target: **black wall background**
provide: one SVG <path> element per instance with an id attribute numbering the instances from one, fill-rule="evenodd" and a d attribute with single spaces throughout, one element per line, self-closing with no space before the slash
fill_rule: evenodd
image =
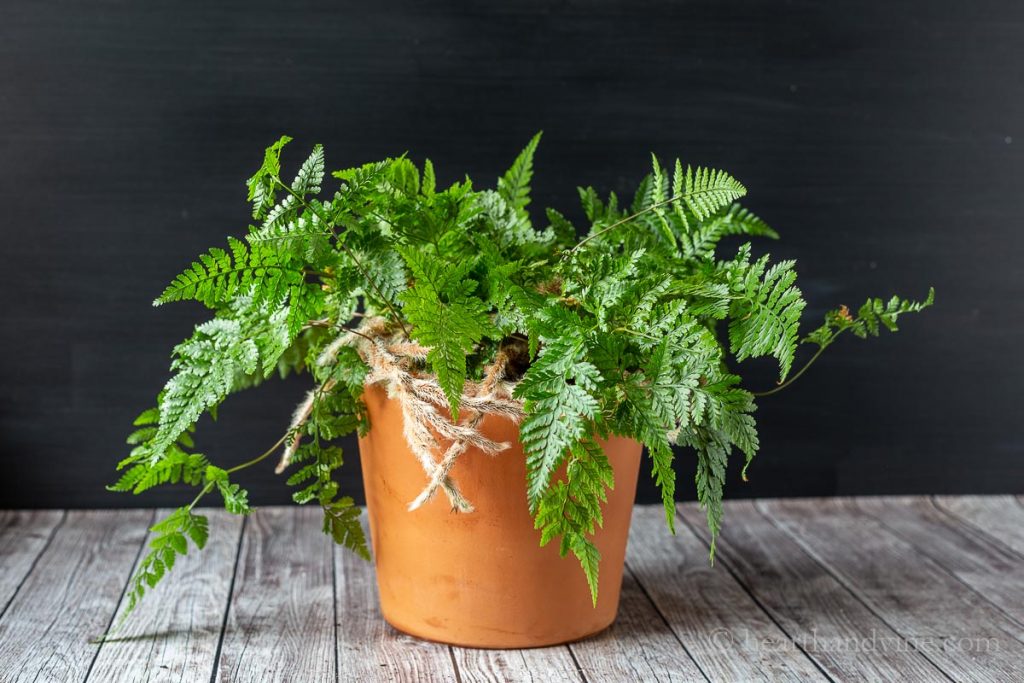
<path id="1" fill-rule="evenodd" d="M 1024 213 L 1024 5 L 1014 0 L 991 2 L 606 2 L 427 3 L 193 2 L 50 2 L 7 0 L 0 9 L 0 187 L 2 226 L 0 380 L 0 507 L 146 505 L 180 502 L 184 495 L 170 490 L 138 498 L 105 493 L 133 416 L 149 405 L 168 374 L 169 350 L 204 314 L 197 304 L 151 309 L 151 299 L 194 255 L 248 225 L 243 181 L 259 163 L 262 148 L 283 132 L 294 136 L 291 160 L 323 141 L 334 169 L 407 151 L 416 159 L 433 158 L 444 181 L 469 173 L 481 184 L 492 182 L 536 129 L 545 129 L 535 180 L 535 207 L 575 207 L 576 184 L 627 192 L 648 167 L 649 152 L 728 169 L 751 188 L 747 204 L 783 233 L 772 254 L 798 260 L 810 323 L 839 302 L 857 306 L 868 294 L 924 295 L 929 284 L 937 286 L 938 305 L 879 341 L 842 340 L 793 389 L 761 402 L 762 449 L 746 485 L 732 471 L 729 496 L 1024 491 L 1019 423 L 1024 295 L 1021 224 Z M 200 425 L 202 451 L 229 465 L 252 456 L 277 438 L 306 385 L 299 379 L 229 399 L 216 426 Z M 289 493 L 267 468 L 244 477 L 258 503 L 283 502 Z M 748 386 L 770 387 L 773 368 L 747 363 Z M 680 452 L 681 496 L 691 497 L 692 457 Z M 344 484 L 359 495 L 359 469 L 353 446 Z"/>

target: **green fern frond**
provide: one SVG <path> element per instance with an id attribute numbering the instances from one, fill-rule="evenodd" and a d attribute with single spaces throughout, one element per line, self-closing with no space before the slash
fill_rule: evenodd
<path id="1" fill-rule="evenodd" d="M 221 306 L 236 296 L 249 293 L 254 288 L 261 300 L 280 301 L 292 287 L 299 286 L 304 282 L 303 268 L 288 264 L 277 252 L 262 245 L 255 244 L 248 248 L 241 240 L 228 237 L 229 251 L 213 247 L 189 268 L 177 276 L 174 280 L 154 302 L 154 306 L 176 301 L 196 300 L 211 308 Z"/>
<path id="2" fill-rule="evenodd" d="M 352 198 L 359 197 L 376 187 L 386 178 L 392 163 L 393 159 L 386 159 L 382 161 L 368 163 L 361 166 L 331 172 L 331 176 L 343 182 L 339 194 L 339 199 L 345 199 L 347 204 Z"/>
<path id="3" fill-rule="evenodd" d="M 829 346 L 839 333 L 849 330 L 858 337 L 879 336 L 881 326 L 893 332 L 898 331 L 897 320 L 902 314 L 919 312 L 934 304 L 935 288 L 930 288 L 925 300 L 915 301 L 894 296 L 887 301 L 877 298 L 870 298 L 860 307 L 856 316 L 851 315 L 846 305 L 826 312 L 824 324 L 801 339 L 801 343 L 812 343 L 819 346 L 819 351 Z"/>
<path id="4" fill-rule="evenodd" d="M 590 538 L 603 523 L 601 507 L 607 500 L 607 490 L 614 488 L 614 473 L 606 456 L 600 446 L 591 439 L 584 439 L 570 450 L 564 481 L 560 480 L 550 487 L 539 502 L 535 518 L 535 527 L 541 531 L 540 545 L 546 545 L 555 538 L 560 538 L 560 554 L 564 557 L 570 550 L 578 558 L 586 576 L 594 605 L 597 601 L 599 553 Z"/>
<path id="5" fill-rule="evenodd" d="M 217 489 L 222 497 L 225 509 L 231 514 L 242 515 L 248 515 L 251 511 L 248 501 L 248 492 L 236 483 L 232 483 L 229 478 L 229 472 L 213 465 L 208 465 L 205 470 L 204 477 L 205 481 Z"/>
<path id="6" fill-rule="evenodd" d="M 934 288 L 930 288 L 925 300 L 918 302 L 907 300 L 894 296 L 884 303 L 879 298 L 869 299 L 858 311 L 858 316 L 865 324 L 864 334 L 857 335 L 865 338 L 868 334 L 878 337 L 880 324 L 892 332 L 898 331 L 897 318 L 904 313 L 913 313 L 918 312 L 934 304 Z M 854 330 L 856 335 L 858 330 Z"/>
<path id="7" fill-rule="evenodd" d="M 600 380 L 600 375 L 592 364 L 583 360 L 583 344 L 574 339 L 559 339 L 545 346 L 517 386 L 515 392 L 517 397 L 526 398 L 525 408 L 528 416 L 520 426 L 520 436 L 527 458 L 527 498 L 531 511 L 536 511 L 544 492 L 550 484 L 553 473 L 563 462 L 567 452 L 586 436 L 590 422 L 595 418 L 599 405 L 593 394 Z"/>
<path id="8" fill-rule="evenodd" d="M 330 536 L 334 542 L 354 552 L 368 562 L 371 558 L 369 547 L 362 527 L 359 520 L 361 513 L 361 508 L 356 505 L 351 497 L 343 497 L 324 506 L 324 532 Z"/>
<path id="9" fill-rule="evenodd" d="M 671 533 L 675 534 L 675 472 L 673 468 L 674 455 L 671 448 L 662 438 L 647 444 L 648 452 L 652 462 L 652 475 L 661 494 L 663 506 L 666 518 L 666 523 Z"/>
<path id="10" fill-rule="evenodd" d="M 650 209 L 650 216 L 656 230 L 673 249 L 677 246 L 677 240 L 666 216 L 668 198 L 666 180 L 663 170 L 656 156 L 652 155 L 652 173 L 648 182 L 646 195 L 640 206 L 639 211 Z"/>
<path id="11" fill-rule="evenodd" d="M 148 590 L 155 588 L 173 566 L 178 558 L 187 554 L 189 539 L 199 550 L 204 547 L 208 539 L 208 521 L 206 517 L 193 513 L 190 506 L 177 509 L 166 518 L 153 526 L 150 530 L 152 537 L 149 544 L 149 552 L 143 557 L 129 582 L 125 597 L 127 601 L 117 625 L 112 631 L 118 630 Z"/>
<path id="12" fill-rule="evenodd" d="M 581 205 L 587 218 L 593 225 L 594 229 L 605 223 L 610 223 L 620 217 L 615 194 L 610 195 L 607 203 L 601 201 L 594 187 L 577 187 Z"/>
<path id="13" fill-rule="evenodd" d="M 542 136 L 542 131 L 536 133 L 519 155 L 505 174 L 498 179 L 497 190 L 500 195 L 517 214 L 521 218 L 528 222 L 529 218 L 526 209 L 530 202 L 530 183 L 533 173 L 533 157 Z"/>
<path id="14" fill-rule="evenodd" d="M 295 195 L 286 194 L 283 199 L 272 207 L 263 220 L 262 224 L 258 228 L 250 227 L 250 234 L 247 239 L 251 241 L 265 241 L 278 238 L 287 231 L 291 222 L 295 219 L 299 203 Z"/>
<path id="15" fill-rule="evenodd" d="M 556 210 L 551 208 L 547 208 L 546 213 L 550 226 L 550 230 L 554 237 L 553 242 L 564 247 L 576 239 L 576 228 L 563 214 Z"/>
<path id="16" fill-rule="evenodd" d="M 202 483 L 205 471 L 209 463 L 205 456 L 195 453 L 187 453 L 176 446 L 172 445 L 159 460 L 151 464 L 142 463 L 131 466 L 115 484 L 108 487 L 108 490 L 121 492 L 128 491 L 138 494 L 159 485 L 183 483 L 192 486 Z"/>
<path id="17" fill-rule="evenodd" d="M 681 165 L 677 162 L 673 180 L 673 188 L 681 188 L 682 192 L 678 196 L 680 202 L 700 221 L 706 220 L 720 210 L 746 194 L 746 188 L 737 180 L 723 171 L 699 167 L 693 168 L 688 166 L 684 176 Z"/>
<path id="18" fill-rule="evenodd" d="M 276 185 L 280 170 L 280 157 L 283 147 L 293 139 L 288 136 L 282 136 L 281 138 L 265 150 L 263 163 L 254 175 L 247 180 L 248 198 L 252 205 L 252 212 L 253 218 L 259 219 L 264 217 L 273 206 L 276 198 Z"/>
<path id="19" fill-rule="evenodd" d="M 330 403 L 321 399 L 316 402 L 310 429 L 314 437 L 313 441 L 300 447 L 293 459 L 294 463 L 309 462 L 292 474 L 286 483 L 291 486 L 305 486 L 292 495 L 296 503 L 305 504 L 316 500 L 324 512 L 323 530 L 334 542 L 355 552 L 365 559 L 370 560 L 370 552 L 359 518 L 361 512 L 350 497 L 338 497 L 338 486 L 331 476 L 343 464 L 342 449 L 336 446 L 321 446 L 319 439 L 326 437 L 322 429 L 325 420 L 330 418 Z"/>
<path id="20" fill-rule="evenodd" d="M 296 194 L 302 196 L 309 194 L 320 194 L 325 171 L 325 159 L 322 145 L 316 144 L 309 157 L 304 161 L 291 185 L 291 190 Z"/>
<path id="21" fill-rule="evenodd" d="M 711 557 L 713 561 L 715 550 L 715 542 L 720 529 L 722 513 L 722 500 L 728 457 L 735 446 L 745 455 L 743 478 L 759 446 L 755 420 L 751 414 L 755 409 L 752 394 L 738 387 L 739 377 L 721 372 L 694 388 L 689 402 L 690 420 L 679 433 L 678 444 L 693 448 L 697 455 L 696 483 L 699 503 L 705 511 L 711 536 Z"/>
<path id="22" fill-rule="evenodd" d="M 734 235 L 760 236 L 777 239 L 779 235 L 762 220 L 746 209 L 737 204 L 732 204 L 728 209 L 697 225 L 691 231 L 682 231 L 680 236 L 681 250 L 684 257 L 691 259 L 700 259 L 713 254 L 720 240 L 724 237 Z"/>
<path id="23" fill-rule="evenodd" d="M 286 309 L 277 309 L 269 316 L 249 298 L 239 298 L 234 309 L 235 317 L 219 317 L 197 326 L 192 338 L 175 347 L 171 370 L 177 372 L 167 383 L 161 395 L 159 426 L 148 447 L 151 463 L 161 459 L 165 451 L 207 411 L 216 406 L 234 390 L 240 378 L 260 371 L 265 375 L 271 373 L 293 336 L 287 329 Z"/>
<path id="24" fill-rule="evenodd" d="M 283 239 L 290 233 L 297 233 L 323 231 L 324 227 L 317 224 L 316 215 L 310 215 L 305 221 L 305 226 L 300 221 L 299 211 L 307 195 L 320 193 L 325 167 L 324 153 L 321 145 L 315 145 L 311 154 L 303 163 L 293 181 L 280 201 L 273 205 L 265 214 L 261 225 L 257 228 L 250 228 L 249 242 L 277 240 Z M 260 170 L 265 176 L 260 182 L 275 184 L 277 176 L 280 170 L 278 162 Z"/>
<path id="25" fill-rule="evenodd" d="M 430 159 L 425 159 L 424 164 L 423 175 L 421 185 L 421 192 L 423 196 L 429 199 L 433 198 L 436 192 L 436 180 L 434 168 Z"/>
<path id="26" fill-rule="evenodd" d="M 705 512 L 707 525 L 711 536 L 710 555 L 712 562 L 716 551 L 716 541 L 720 531 L 723 512 L 723 497 L 728 454 L 728 450 L 707 434 L 682 442 L 696 450 L 697 462 L 695 480 L 699 505 Z"/>
<path id="27" fill-rule="evenodd" d="M 776 358 L 780 365 L 780 382 L 789 374 L 799 339 L 799 324 L 801 314 L 806 304 L 799 289 L 795 286 L 796 274 L 793 261 L 782 261 L 768 268 L 767 255 L 751 265 L 737 284 L 738 299 L 733 304 L 729 326 L 729 336 L 732 353 L 741 361 L 747 358 L 770 355 Z"/>
<path id="28" fill-rule="evenodd" d="M 652 474 L 661 492 L 668 526 L 674 532 L 675 473 L 672 466 L 673 456 L 667 437 L 677 426 L 683 411 L 674 405 L 682 394 L 674 391 L 676 380 L 673 369 L 668 366 L 664 352 L 665 346 L 663 342 L 656 350 L 651 362 L 640 372 L 632 373 L 621 387 L 622 398 L 614 414 L 611 430 L 616 433 L 631 437 L 646 445 L 652 466 Z"/>
<path id="29" fill-rule="evenodd" d="M 411 336 L 430 348 L 427 359 L 448 399 L 453 418 L 457 420 L 460 401 L 466 377 L 466 356 L 480 340 L 494 329 L 488 317 L 486 303 L 475 295 L 476 282 L 467 276 L 472 262 L 465 262 L 458 266 L 434 260 L 421 251 L 401 248 L 400 252 L 413 273 L 415 284 L 399 295 L 405 316 L 412 325 Z"/>
<path id="30" fill-rule="evenodd" d="M 760 218 L 744 207 L 738 204 L 732 204 L 726 211 L 710 219 L 712 223 L 720 227 L 721 235 L 746 235 L 764 237 L 772 239 L 779 239 L 779 234 Z"/>

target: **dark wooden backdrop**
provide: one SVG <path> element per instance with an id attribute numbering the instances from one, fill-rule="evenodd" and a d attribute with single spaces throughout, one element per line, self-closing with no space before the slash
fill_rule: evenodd
<path id="1" fill-rule="evenodd" d="M 468 172 L 481 183 L 491 182 L 535 130 L 546 130 L 535 180 L 536 206 L 574 206 L 577 183 L 625 192 L 646 170 L 649 152 L 728 169 L 751 188 L 748 204 L 784 235 L 772 253 L 798 259 L 811 322 L 836 303 L 858 304 L 871 294 L 921 295 L 934 283 L 939 303 L 896 335 L 867 343 L 845 338 L 792 390 L 761 402 L 762 451 L 745 485 L 732 472 L 731 496 L 869 493 L 1023 491 L 1019 338 L 1024 329 L 1024 186 L 1024 5 L 1016 1 L 824 2 L 456 2 L 50 2 L 7 0 L 0 9 L 0 191 L 2 206 L 0 394 L 0 506 L 154 505 L 182 499 L 171 491 L 137 499 L 105 493 L 131 421 L 167 379 L 170 349 L 204 313 L 197 304 L 152 309 L 149 302 L 194 254 L 246 229 L 243 180 L 257 166 L 263 146 L 283 132 L 296 137 L 295 152 L 323 141 L 336 168 L 403 152 L 433 158 L 444 181 Z M 229 399 L 217 425 L 201 424 L 201 449 L 221 463 L 237 463 L 275 441 L 305 386 L 299 379 Z M 258 503 L 285 501 L 288 491 L 267 469 L 245 476 Z M 692 497 L 692 456 L 680 451 L 681 496 Z M 748 386 L 771 386 L 771 367 L 748 363 Z M 344 483 L 359 496 L 358 458 L 351 447 Z"/>

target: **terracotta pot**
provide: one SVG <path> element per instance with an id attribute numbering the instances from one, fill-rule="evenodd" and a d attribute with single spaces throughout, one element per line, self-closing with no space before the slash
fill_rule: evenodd
<path id="1" fill-rule="evenodd" d="M 472 513 L 454 513 L 442 491 L 421 508 L 410 512 L 407 507 L 427 483 L 425 474 L 404 440 L 401 408 L 396 400 L 389 399 L 383 387 L 368 387 L 364 396 L 371 422 L 371 432 L 359 442 L 381 607 L 385 619 L 398 630 L 423 638 L 463 646 L 490 648 L 517 648 L 545 646 L 581 639 L 608 627 L 614 620 L 618 606 L 627 538 L 641 455 L 640 443 L 616 437 L 603 444 L 615 472 L 615 486 L 604 509 L 604 525 L 594 540 L 601 554 L 598 603 L 594 608 L 585 577 L 575 556 L 559 557 L 556 541 L 542 548 L 527 506 L 525 461 L 516 424 L 500 417 L 486 416 L 478 428 L 491 439 L 513 443 L 512 447 L 493 457 L 469 448 L 454 465 L 452 476 L 475 509 Z"/>

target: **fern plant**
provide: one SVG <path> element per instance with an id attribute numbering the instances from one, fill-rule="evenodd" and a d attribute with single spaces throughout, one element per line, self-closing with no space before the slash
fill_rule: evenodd
<path id="1" fill-rule="evenodd" d="M 331 473 L 343 463 L 338 437 L 370 428 L 361 400 L 367 362 L 352 348 L 334 348 L 325 364 L 322 353 L 366 317 L 378 318 L 428 349 L 421 372 L 435 378 L 457 420 L 465 382 L 478 379 L 497 353 L 515 348 L 525 360 L 517 370 L 515 396 L 524 407 L 521 437 L 527 459 L 523 498 L 535 518 L 539 544 L 558 541 L 562 555 L 574 554 L 583 567 L 596 604 L 599 554 L 592 540 L 615 477 L 599 441 L 611 435 L 630 437 L 646 445 L 653 478 L 661 489 L 667 525 L 673 528 L 677 453 L 687 458 L 714 543 L 721 524 L 723 487 L 728 461 L 737 451 L 749 465 L 759 446 L 754 414 L 758 394 L 743 386 L 735 366 L 746 358 L 772 356 L 780 366 L 778 391 L 800 376 L 839 335 L 877 336 L 882 327 L 895 331 L 898 317 L 932 305 L 933 291 L 920 301 L 869 299 L 854 316 L 844 305 L 828 313 L 821 327 L 804 335 L 799 330 L 805 302 L 797 286 L 794 262 L 753 257 L 748 243 L 728 257 L 716 253 L 724 236 L 778 237 L 766 223 L 736 203 L 747 190 L 724 171 L 654 163 L 627 207 L 614 193 L 603 198 L 591 187 L 579 189 L 586 224 L 578 226 L 552 208 L 539 226 L 528 210 L 537 134 L 492 189 L 475 190 L 469 178 L 440 189 L 430 160 L 419 167 L 403 156 L 334 172 L 334 188 L 325 191 L 325 151 L 317 144 L 289 183 L 282 178 L 281 154 L 291 138 L 283 137 L 266 149 L 261 166 L 246 183 L 254 221 L 244 239 L 228 237 L 227 248 L 213 248 L 173 280 L 154 304 L 195 299 L 214 313 L 173 351 L 170 379 L 151 408 L 138 417 L 114 490 L 140 493 L 156 485 L 183 483 L 196 489 L 195 499 L 154 526 L 151 546 L 130 586 L 128 610 L 171 569 L 177 557 L 206 542 L 206 519 L 194 509 L 207 494 L 218 494 L 230 513 L 248 514 L 248 496 L 232 477 L 286 448 L 297 503 L 321 506 L 326 534 L 366 558 L 370 555 L 352 498 L 341 496 Z M 193 449 L 195 423 L 232 393 L 293 372 L 309 374 L 315 387 L 288 431 L 261 456 L 224 468 Z M 804 344 L 818 347 L 806 365 L 791 375 L 798 348 Z"/>

